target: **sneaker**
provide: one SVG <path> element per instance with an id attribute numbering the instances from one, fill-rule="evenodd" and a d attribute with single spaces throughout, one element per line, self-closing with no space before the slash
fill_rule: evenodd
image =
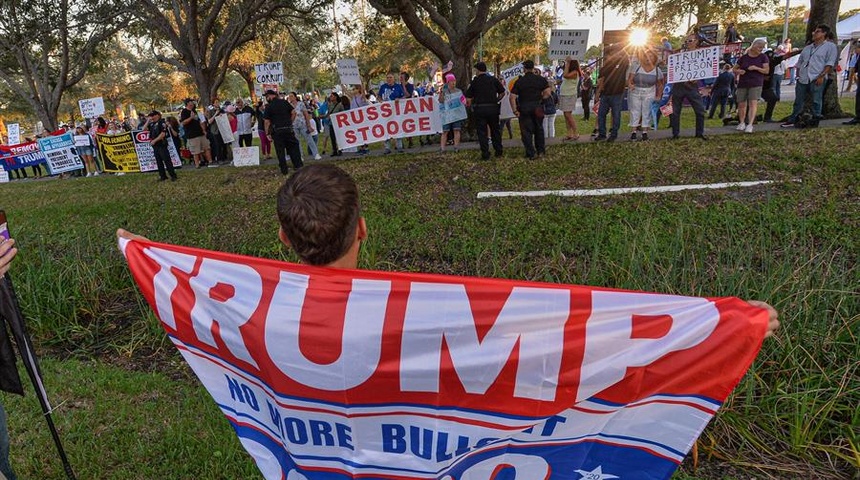
<path id="1" fill-rule="evenodd" d="M 794 122 L 792 121 L 787 121 L 779 125 L 783 128 L 790 128 L 794 127 Z"/>
<path id="2" fill-rule="evenodd" d="M 598 142 L 607 140 L 607 138 L 606 136 L 598 135 L 593 137 L 593 141 Z"/>
<path id="3" fill-rule="evenodd" d="M 637 140 L 637 134 L 634 130 L 634 133 L 633 131 L 630 137 L 630 140 Z"/>
<path id="4" fill-rule="evenodd" d="M 320 160 L 323 158 L 318 154 L 319 155 L 314 156 L 314 160 Z"/>
<path id="5" fill-rule="evenodd" d="M 753 133 L 753 124 L 748 124 L 750 125 L 747 125 L 745 129 L 744 128 L 745 133 Z"/>
<path id="6" fill-rule="evenodd" d="M 98 176 L 101 174 L 99 173 L 101 172 L 97 171 L 95 172 L 94 172 L 93 176 Z"/>
<path id="7" fill-rule="evenodd" d="M 736 128 L 736 130 L 740 131 L 744 131 L 745 130 L 747 126 L 744 122 L 740 122 Z"/>
<path id="8" fill-rule="evenodd" d="M 616 141 L 617 137 L 618 136 L 610 136 L 605 140 L 608 142 L 612 142 Z"/>
<path id="9" fill-rule="evenodd" d="M 89 178 L 90 177 L 92 176 L 92 173 L 90 172 L 88 172 L 85 177 Z"/>
<path id="10" fill-rule="evenodd" d="M 646 132 L 643 132 L 641 137 L 641 141 L 647 141 L 649 140 L 648 135 Z"/>

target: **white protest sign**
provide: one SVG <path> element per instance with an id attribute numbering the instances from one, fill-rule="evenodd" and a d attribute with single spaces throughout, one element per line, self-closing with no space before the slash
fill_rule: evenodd
<path id="1" fill-rule="evenodd" d="M 587 49 L 587 45 L 589 30 L 554 29 L 551 31 L 548 55 L 550 59 L 563 59 L 569 56 L 574 59 L 583 60 Z"/>
<path id="2" fill-rule="evenodd" d="M 15 145 L 20 143 L 20 125 L 17 123 L 12 123 L 7 126 L 7 139 L 9 145 Z"/>
<path id="3" fill-rule="evenodd" d="M 8 172 L 0 167 L 0 183 L 7 183 L 10 181 Z"/>
<path id="4" fill-rule="evenodd" d="M 96 97 L 92 98 L 79 100 L 79 107 L 83 118 L 94 118 L 105 113 L 105 109 L 103 99 L 102 97 Z"/>
<path id="5" fill-rule="evenodd" d="M 91 141 L 89 135 L 74 135 L 74 144 L 76 147 L 79 146 L 88 147 L 86 146 L 91 146 Z"/>
<path id="6" fill-rule="evenodd" d="M 501 104 L 500 118 L 505 119 L 514 118 L 514 114 L 510 104 L 509 92 L 518 78 L 524 74 L 524 69 L 521 63 L 516 65 L 501 72 L 501 81 L 506 90 L 505 97 L 502 99 Z"/>
<path id="7" fill-rule="evenodd" d="M 233 147 L 233 166 L 239 167 L 246 166 L 256 166 L 260 165 L 260 151 L 258 147 L 254 146 L 250 147 Z"/>
<path id="8" fill-rule="evenodd" d="M 338 145 L 344 149 L 391 139 L 434 134 L 441 130 L 441 118 L 439 104 L 436 97 L 427 96 L 387 101 L 337 113 L 330 117 L 335 133 Z"/>
<path id="9" fill-rule="evenodd" d="M 53 175 L 65 172 L 84 168 L 82 161 L 74 148 L 74 142 L 72 132 L 67 132 L 61 135 L 51 136 L 38 139 L 39 148 L 45 156 L 49 172 Z"/>
<path id="10" fill-rule="evenodd" d="M 225 144 L 233 142 L 235 139 L 230 125 L 229 120 L 226 114 L 222 114 L 215 117 L 216 122 L 223 141 Z"/>
<path id="11" fill-rule="evenodd" d="M 283 66 L 282 62 L 268 62 L 270 63 L 256 64 L 255 67 L 256 82 L 260 84 L 272 83 L 277 84 L 282 84 L 284 81 Z"/>
<path id="12" fill-rule="evenodd" d="M 723 46 L 713 46 L 692 50 L 684 51 L 670 55 L 668 63 L 667 81 L 669 84 L 687 81 L 693 81 L 703 79 L 714 78 L 719 75 L 719 63 L 721 59 L 723 51 Z"/>
<path id="13" fill-rule="evenodd" d="M 343 85 L 361 85 L 362 82 L 356 59 L 339 59 L 336 61 L 337 69 L 340 79 L 340 83 Z"/>

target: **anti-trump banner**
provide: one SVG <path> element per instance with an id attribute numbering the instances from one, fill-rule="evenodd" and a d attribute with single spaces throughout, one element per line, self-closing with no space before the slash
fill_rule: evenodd
<path id="1" fill-rule="evenodd" d="M 402 138 L 423 135 L 431 135 L 441 131 L 441 122 L 438 102 L 435 97 L 420 97 L 387 101 L 333 114 L 331 118 L 338 145 L 345 149 L 394 138 Z"/>
<path id="2" fill-rule="evenodd" d="M 157 165 L 154 150 L 150 143 L 149 132 L 145 130 L 132 132 L 135 145 L 135 151 L 138 157 L 139 171 L 144 172 L 157 171 Z M 176 149 L 174 143 L 169 138 L 166 140 L 170 158 L 174 167 L 181 167 L 181 159 L 179 153 Z"/>
<path id="3" fill-rule="evenodd" d="M 134 131 L 111 135 L 97 134 L 99 154 L 104 166 L 104 171 L 117 173 L 146 172 L 157 170 L 154 152 L 149 142 L 149 135 L 147 131 Z M 172 162 L 175 167 L 181 166 L 181 159 L 172 142 L 167 140 L 168 149 Z"/>
<path id="4" fill-rule="evenodd" d="M 84 168 L 83 162 L 76 152 L 74 138 L 72 132 L 67 132 L 60 135 L 54 135 L 38 139 L 39 148 L 42 152 L 46 160 L 49 171 L 52 175 Z"/>
<path id="5" fill-rule="evenodd" d="M 734 298 L 699 298 L 531 282 L 421 274 L 327 269 L 123 238 L 119 243 L 135 280 L 169 336 L 214 399 L 267 479 L 396 479 L 487 480 L 514 477 L 519 480 L 668 479 L 757 354 L 767 327 L 767 312 Z"/>
<path id="6" fill-rule="evenodd" d="M 692 81 L 717 77 L 719 74 L 719 63 L 722 57 L 723 47 L 720 45 L 692 50 L 684 51 L 670 55 L 668 59 L 667 72 L 667 83 L 674 83 L 686 81 Z"/>
<path id="7" fill-rule="evenodd" d="M 0 163 L 6 171 L 9 171 L 32 166 L 44 164 L 46 159 L 37 142 L 30 142 L 26 143 L 13 145 L 0 145 Z"/>

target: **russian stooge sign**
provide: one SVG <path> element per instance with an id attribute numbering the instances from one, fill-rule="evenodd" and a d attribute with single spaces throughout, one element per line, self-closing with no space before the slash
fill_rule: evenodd
<path id="1" fill-rule="evenodd" d="M 698 298 L 508 280 L 318 268 L 123 238 L 119 242 L 135 280 L 170 337 L 223 412 L 266 478 L 298 480 L 395 479 L 483 480 L 515 477 L 519 480 L 668 479 L 761 348 L 768 313 L 735 298 Z"/>
<path id="2" fill-rule="evenodd" d="M 420 97 L 387 101 L 333 114 L 331 118 L 338 145 L 342 148 L 350 148 L 394 138 L 402 138 L 423 135 L 430 135 L 441 131 L 441 123 L 438 102 L 435 97 Z"/>

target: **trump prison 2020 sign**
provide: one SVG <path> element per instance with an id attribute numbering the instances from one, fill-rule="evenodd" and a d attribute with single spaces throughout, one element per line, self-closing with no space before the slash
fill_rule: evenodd
<path id="1" fill-rule="evenodd" d="M 266 479 L 300 480 L 391 479 L 488 480 L 502 477 L 523 480 L 579 480 L 583 478 L 668 479 L 705 426 L 749 366 L 760 347 L 767 326 L 767 312 L 734 298 L 699 298 L 521 281 L 320 268 L 157 243 L 120 239 L 120 245 L 135 280 L 169 336 L 223 412 Z"/>

